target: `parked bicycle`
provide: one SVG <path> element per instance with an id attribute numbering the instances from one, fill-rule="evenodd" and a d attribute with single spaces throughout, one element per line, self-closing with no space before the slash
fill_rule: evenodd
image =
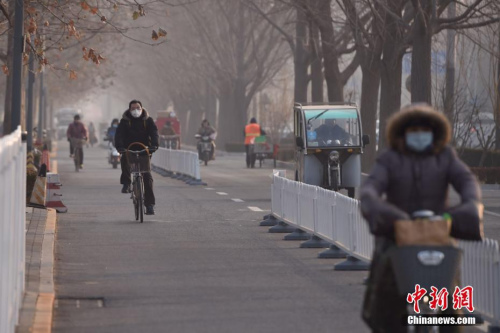
<path id="1" fill-rule="evenodd" d="M 73 147 L 73 156 L 75 168 L 76 173 L 77 171 L 78 173 L 81 168 L 82 170 L 83 163 L 82 165 L 83 159 L 83 145 L 88 141 L 85 139 L 71 138 L 71 143 Z"/>
<path id="2" fill-rule="evenodd" d="M 132 184 L 131 198 L 133 202 L 135 215 L 136 220 L 140 220 L 142 224 L 145 206 L 144 205 L 144 183 L 143 174 L 151 172 L 150 154 L 154 151 L 152 149 L 139 142 L 135 142 L 130 144 L 124 152 L 127 154 L 127 161 L 130 169 Z M 145 149 L 137 150 L 131 150 L 130 148 L 135 145 L 141 146 Z"/>

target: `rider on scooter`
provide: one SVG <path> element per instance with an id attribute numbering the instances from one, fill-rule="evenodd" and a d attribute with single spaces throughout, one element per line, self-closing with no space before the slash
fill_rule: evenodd
<path id="1" fill-rule="evenodd" d="M 375 165 L 360 191 L 361 211 L 368 222 L 371 233 L 375 235 L 375 248 L 361 316 L 374 332 L 406 332 L 407 328 L 402 325 L 401 318 L 407 314 L 407 300 L 398 294 L 393 268 L 387 255 L 390 249 L 395 247 L 394 223 L 398 220 L 409 220 L 413 212 L 424 209 L 432 211 L 437 215 L 444 215 L 452 220 L 451 237 L 476 240 L 481 239 L 479 204 L 481 200 L 481 194 L 477 181 L 467 166 L 458 158 L 454 149 L 448 145 L 451 135 L 450 125 L 445 116 L 426 104 L 415 104 L 404 108 L 389 119 L 386 133 L 388 148 L 377 160 Z M 461 199 L 461 203 L 454 207 L 447 207 L 448 187 L 451 183 Z M 458 326 L 441 327 L 441 332 L 461 332 Z"/>
<path id="2" fill-rule="evenodd" d="M 198 134 L 203 137 L 204 136 L 209 136 L 211 140 L 212 144 L 211 155 L 210 159 L 215 161 L 215 142 L 214 142 L 216 134 L 216 130 L 212 127 L 207 119 L 204 119 L 201 124 L 201 126 L 198 130 L 197 134 Z M 201 155 L 201 149 L 199 144 L 198 146 L 198 151 L 200 157 Z"/>

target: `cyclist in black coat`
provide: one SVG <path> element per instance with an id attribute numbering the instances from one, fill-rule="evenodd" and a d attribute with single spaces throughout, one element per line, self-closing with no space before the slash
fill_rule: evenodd
<path id="1" fill-rule="evenodd" d="M 124 112 L 115 134 L 115 144 L 118 151 L 122 151 L 128 148 L 131 143 L 138 142 L 150 147 L 150 152 L 154 152 L 159 144 L 159 138 L 157 126 L 146 110 L 142 108 L 142 103 L 137 100 L 132 100 L 129 104 L 129 109 Z M 145 200 L 146 211 L 145 214 L 150 215 L 154 215 L 155 196 L 153 190 L 153 179 L 151 173 L 143 173 L 144 180 Z M 122 154 L 121 165 L 122 172 L 120 182 L 123 186 L 122 193 L 130 193 L 131 176 L 126 154 Z M 136 150 L 144 149 L 140 146 L 130 148 Z"/>

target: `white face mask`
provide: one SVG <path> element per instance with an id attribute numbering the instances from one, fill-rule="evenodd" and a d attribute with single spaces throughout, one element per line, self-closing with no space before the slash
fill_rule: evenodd
<path id="1" fill-rule="evenodd" d="M 139 116 L 142 114 L 142 110 L 135 109 L 131 111 L 131 115 L 135 118 L 141 117 Z"/>

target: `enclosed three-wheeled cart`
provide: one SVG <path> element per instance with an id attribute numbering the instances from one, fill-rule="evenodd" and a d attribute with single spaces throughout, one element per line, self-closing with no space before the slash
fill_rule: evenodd
<path id="1" fill-rule="evenodd" d="M 295 151 L 296 165 L 295 179 L 305 183 L 337 191 L 341 189 L 346 189 L 350 197 L 355 197 L 355 188 L 360 186 L 361 180 L 361 156 L 364 146 L 369 143 L 368 135 L 363 135 L 360 116 L 356 104 L 351 103 L 306 104 L 294 103 L 294 131 L 296 139 L 296 147 Z"/>

